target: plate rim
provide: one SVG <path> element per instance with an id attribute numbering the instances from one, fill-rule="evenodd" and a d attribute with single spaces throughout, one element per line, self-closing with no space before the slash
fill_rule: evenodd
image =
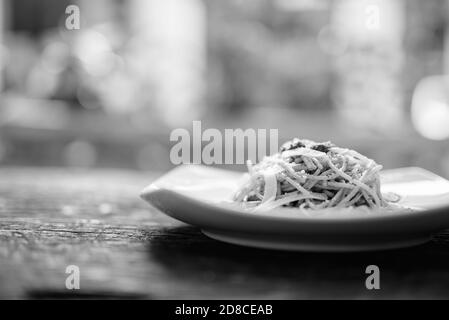
<path id="1" fill-rule="evenodd" d="M 397 212 L 384 215 L 376 215 L 336 217 L 300 217 L 281 215 L 245 213 L 245 211 L 230 207 L 224 207 L 214 203 L 200 200 L 173 190 L 158 186 L 158 182 L 167 175 L 191 165 L 182 165 L 166 173 L 142 191 L 141 197 L 146 201 L 157 208 L 165 214 L 181 221 L 207 229 L 210 225 L 199 223 L 192 223 L 192 214 L 188 213 L 184 215 L 174 214 L 158 201 L 158 198 L 168 197 L 168 201 L 172 198 L 176 198 L 180 200 L 183 205 L 197 208 L 202 210 L 213 211 L 215 215 L 219 214 L 230 219 L 240 219 L 262 223 L 268 223 L 273 222 L 279 224 L 283 224 L 292 223 L 296 225 L 311 226 L 346 226 L 350 225 L 362 227 L 364 229 L 368 226 L 372 227 L 373 223 L 382 224 L 387 227 L 388 223 L 395 224 L 402 222 L 408 222 L 409 226 L 421 223 L 423 228 L 438 231 L 449 227 L 449 206 L 443 206 L 432 209 L 405 213 L 401 210 Z M 402 168 L 390 169 L 384 171 L 411 170 L 417 170 L 422 172 L 428 176 L 430 175 L 438 180 L 443 180 L 449 183 L 446 179 L 428 170 L 418 167 L 406 167 Z M 225 171 L 231 173 L 239 173 L 239 172 L 217 168 L 213 168 L 200 165 L 193 165 L 209 170 L 216 170 Z"/>

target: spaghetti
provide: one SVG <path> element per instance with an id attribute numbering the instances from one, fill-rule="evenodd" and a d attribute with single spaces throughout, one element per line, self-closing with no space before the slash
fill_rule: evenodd
<path id="1" fill-rule="evenodd" d="M 259 163 L 254 165 L 248 160 L 249 178 L 239 189 L 234 196 L 234 201 L 241 203 L 248 208 L 252 208 L 256 211 L 263 210 L 269 210 L 280 206 L 295 207 L 303 209 L 322 209 L 336 207 L 342 208 L 354 206 L 367 206 L 371 208 L 388 207 L 388 201 L 382 195 L 380 191 L 380 178 L 379 173 L 383 167 L 370 159 L 353 150 L 340 148 L 329 142 L 319 143 L 309 140 L 295 138 L 283 145 L 279 153 L 265 158 Z"/>

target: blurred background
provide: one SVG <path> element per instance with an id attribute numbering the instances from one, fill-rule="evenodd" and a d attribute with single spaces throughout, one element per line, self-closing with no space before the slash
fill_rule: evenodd
<path id="1" fill-rule="evenodd" d="M 449 178 L 449 56 L 449 0 L 254 0 L 250 1 L 236 0 L 0 0 L 0 166 L 56 166 L 121 168 L 164 171 L 171 168 L 169 133 L 175 128 L 184 127 L 191 130 L 192 120 L 202 120 L 203 128 L 279 128 L 280 143 L 295 136 L 319 140 L 331 140 L 340 145 L 357 149 L 390 168 L 404 166 L 421 166 Z M 80 30 L 67 30 L 66 7 L 75 4 L 80 8 Z"/>

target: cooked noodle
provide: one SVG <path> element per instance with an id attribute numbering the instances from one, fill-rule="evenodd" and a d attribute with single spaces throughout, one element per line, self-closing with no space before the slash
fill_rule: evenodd
<path id="1" fill-rule="evenodd" d="M 318 143 L 308 140 L 293 139 L 282 146 L 280 153 L 265 158 L 259 163 L 254 165 L 248 160 L 249 178 L 241 188 L 235 194 L 234 201 L 241 203 L 246 207 L 259 211 L 272 209 L 280 206 L 295 207 L 303 209 L 322 209 L 334 207 L 344 208 L 354 206 L 367 206 L 371 208 L 387 207 L 389 202 L 385 200 L 380 191 L 380 178 L 379 173 L 383 167 L 370 159 L 353 150 L 339 148 L 329 142 L 323 143 Z"/>

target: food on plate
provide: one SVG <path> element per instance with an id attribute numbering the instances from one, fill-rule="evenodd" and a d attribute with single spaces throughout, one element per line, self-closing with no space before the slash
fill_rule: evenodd
<path id="1" fill-rule="evenodd" d="M 383 195 L 380 190 L 380 172 L 382 167 L 373 160 L 353 150 L 338 147 L 330 142 L 319 143 L 309 140 L 296 138 L 282 145 L 279 153 L 266 157 L 257 164 L 247 163 L 249 173 L 243 184 L 234 195 L 234 201 L 240 203 L 246 208 L 250 208 L 256 211 L 273 209 L 281 206 L 305 209 L 343 208 L 365 206 L 371 208 L 385 208 L 399 200 L 398 196 L 393 194 Z"/>

